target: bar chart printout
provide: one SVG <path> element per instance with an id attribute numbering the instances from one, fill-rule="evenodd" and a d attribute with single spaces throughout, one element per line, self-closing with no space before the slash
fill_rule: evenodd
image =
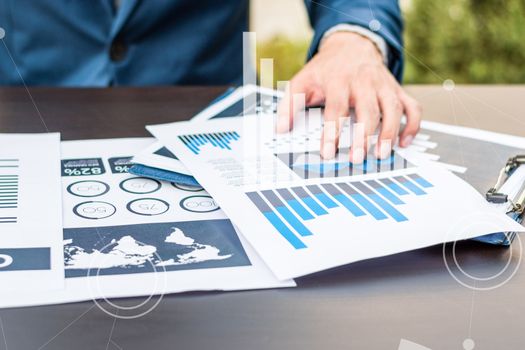
<path id="1" fill-rule="evenodd" d="M 366 216 L 378 221 L 389 220 L 393 223 L 405 222 L 411 220 L 403 212 L 404 198 L 411 196 L 423 196 L 427 194 L 426 190 L 434 186 L 431 183 L 418 174 L 414 173 L 407 175 L 403 175 L 374 180 L 343 182 L 332 184 L 309 185 L 269 190 L 247 192 L 246 195 L 261 213 L 283 238 L 295 249 L 308 249 L 308 237 L 319 234 L 310 227 L 309 223 L 322 216 L 330 216 L 330 210 L 336 208 L 343 208 L 356 220 Z"/>
<path id="2" fill-rule="evenodd" d="M 61 263 L 63 254 L 61 185 L 60 176 L 60 135 L 55 133 L 43 134 L 0 134 L 0 285 L 3 293 L 15 290 L 30 290 L 40 291 L 57 289 L 63 287 L 63 267 Z"/>
<path id="3" fill-rule="evenodd" d="M 188 135 L 183 135 L 177 136 L 189 150 L 190 149 L 194 154 L 198 154 L 202 151 L 204 147 L 209 146 L 215 147 L 216 149 L 231 150 L 231 143 L 239 140 L 240 138 L 239 134 L 235 131 L 228 131 L 224 132 L 220 132 Z"/>
<path id="4" fill-rule="evenodd" d="M 182 161 L 200 184 L 207 189 L 277 277 L 281 279 L 293 278 L 358 261 L 417 249 L 449 241 L 445 234 L 457 224 L 464 228 L 465 216 L 470 213 L 483 216 L 492 215 L 499 218 L 497 226 L 481 226 L 475 230 L 455 230 L 454 240 L 466 239 L 500 230 L 519 231 L 523 229 L 508 217 L 495 212 L 477 191 L 453 174 L 429 163 L 421 161 L 410 152 L 395 152 L 393 157 L 379 161 L 368 158 L 365 165 L 349 164 L 349 157 L 326 160 L 316 154 L 318 147 L 317 137 L 321 137 L 321 127 L 311 139 L 296 131 L 280 136 L 275 134 L 271 124 L 257 123 L 265 116 L 245 116 L 241 118 L 221 118 L 204 122 L 180 122 L 146 127 L 150 132 Z M 218 132 L 238 131 L 242 142 L 232 140 L 229 144 L 230 150 L 210 143 L 201 144 L 196 141 L 197 149 L 182 141 L 179 136 L 211 134 Z"/>
<path id="5" fill-rule="evenodd" d="M 0 227 L 4 224 L 16 224 L 18 218 L 17 216 L 18 200 L 19 176 L 18 172 L 19 166 L 19 159 L 15 158 L 0 158 Z"/>

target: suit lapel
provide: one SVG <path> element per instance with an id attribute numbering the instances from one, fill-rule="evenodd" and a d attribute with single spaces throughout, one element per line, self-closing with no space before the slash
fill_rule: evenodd
<path id="1" fill-rule="evenodd" d="M 117 11 L 111 30 L 111 38 L 115 38 L 120 31 L 138 3 L 139 0 L 121 0 L 121 4 Z"/>

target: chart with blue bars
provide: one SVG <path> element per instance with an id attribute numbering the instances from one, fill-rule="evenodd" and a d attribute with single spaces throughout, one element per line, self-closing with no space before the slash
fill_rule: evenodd
<path id="1" fill-rule="evenodd" d="M 324 160 L 318 151 L 310 152 L 284 153 L 274 154 L 281 161 L 302 179 L 339 177 L 366 174 L 380 173 L 386 171 L 405 169 L 414 166 L 403 157 L 393 150 L 391 156 L 385 159 L 376 159 L 372 150 L 363 163 L 357 164 L 350 162 L 349 148 L 341 148 L 334 159 L 328 161 Z"/>
<path id="2" fill-rule="evenodd" d="M 369 180 L 291 187 L 278 189 L 247 192 L 246 195 L 268 221 L 294 249 L 307 249 L 306 238 L 319 233 L 309 228 L 309 222 L 319 217 L 330 214 L 330 210 L 340 207 L 344 209 L 357 220 L 361 217 L 368 216 L 378 221 L 391 220 L 398 223 L 410 220 L 403 212 L 402 207 L 405 203 L 404 196 L 424 196 L 433 185 L 417 173 Z"/>
<path id="3" fill-rule="evenodd" d="M 231 144 L 236 141 L 240 140 L 240 135 L 234 131 L 228 131 L 226 132 L 219 132 L 199 134 L 184 135 L 178 136 L 185 146 L 189 149 L 195 154 L 199 154 L 202 150 L 203 146 L 209 145 L 218 149 L 231 150 Z"/>

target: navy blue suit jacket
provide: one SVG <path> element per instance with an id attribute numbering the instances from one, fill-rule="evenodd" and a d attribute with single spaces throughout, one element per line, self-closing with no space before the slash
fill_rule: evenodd
<path id="1" fill-rule="evenodd" d="M 0 26 L 5 30 L 4 47 L 0 44 L 0 85 L 21 85 L 20 74 L 28 85 L 83 86 L 133 85 L 212 84 L 236 84 L 242 81 L 242 33 L 248 30 L 249 1 L 244 0 L 121 0 L 120 8 L 116 9 L 113 0 L 0 0 Z M 315 34 L 309 56 L 315 54 L 323 33 L 332 26 L 342 23 L 356 24 L 367 27 L 371 19 L 376 18 L 382 23 L 378 34 L 384 38 L 390 47 L 389 67 L 399 80 L 402 74 L 402 20 L 397 0 L 309 0 L 305 1 Z"/>

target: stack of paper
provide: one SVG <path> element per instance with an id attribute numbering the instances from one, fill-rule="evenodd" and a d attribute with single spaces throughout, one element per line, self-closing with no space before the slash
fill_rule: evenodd
<path id="1" fill-rule="evenodd" d="M 212 198 L 202 189 L 132 175 L 128 173 L 131 156 L 155 143 L 152 138 L 75 141 L 62 142 L 60 151 L 58 134 L 46 135 L 0 136 L 0 140 L 10 146 L 0 148 L 17 152 L 5 155 L 0 170 L 7 186 L 11 186 L 11 178 L 17 178 L 17 184 L 5 189 L 18 188 L 19 192 L 16 208 L 0 209 L 1 216 L 16 219 L 0 224 L 12 234 L 0 237 L 0 307 L 26 306 L 134 296 L 148 296 L 198 290 L 239 290 L 296 286 L 292 280 L 278 281 L 246 241 L 237 231 Z"/>
<path id="2" fill-rule="evenodd" d="M 209 108 L 189 122 L 152 126 L 147 128 L 177 159 L 164 157 L 158 167 L 165 168 L 163 164 L 182 164 L 213 197 L 279 279 L 292 278 L 351 262 L 410 250 L 444 242 L 470 238 L 499 231 L 522 231 L 523 227 L 486 202 L 475 189 L 439 165 L 433 164 L 413 150 L 395 150 L 389 159 L 375 159 L 371 153 L 363 164 L 348 163 L 348 150 L 351 145 L 352 126 L 349 122 L 342 130 L 339 156 L 335 160 L 323 161 L 319 152 L 322 124 L 321 111 L 310 111 L 308 116 L 296 121 L 293 132 L 281 136 L 274 132 L 274 116 L 277 94 L 269 96 L 267 90 L 257 93 L 256 89 L 248 89 Z M 464 230 L 473 220 L 480 219 L 491 217 L 492 225 L 479 226 L 474 230 Z M 230 110 L 234 116 L 242 115 L 243 96 L 247 111 L 242 118 L 225 118 Z M 263 101 L 256 105 L 249 104 L 245 101 Z"/>
<path id="3" fill-rule="evenodd" d="M 124 139 L 59 142 L 59 134 L 0 135 L 0 307 L 24 306 L 136 296 L 150 296 L 197 290 L 236 290 L 296 286 L 292 278 L 356 261 L 500 231 L 523 231 L 522 227 L 507 217 L 503 208 L 488 204 L 472 186 L 445 169 L 452 169 L 468 176 L 471 164 L 450 165 L 454 162 L 427 152 L 441 149 L 430 137 L 442 137 L 437 134 L 418 136 L 413 147 L 403 150 L 395 149 L 389 158 L 380 161 L 370 153 L 363 164 L 350 164 L 348 156 L 354 126 L 350 122 L 343 126 L 339 155 L 328 162 L 319 155 L 322 110 L 311 110 L 298 121 L 291 133 L 278 135 L 274 132 L 274 115 L 280 94 L 275 91 L 249 86 L 237 90 L 206 109 L 191 121 L 147 127 L 156 138 Z M 471 225 L 475 221 L 486 222 L 490 217 L 490 225 Z"/>
<path id="4" fill-rule="evenodd" d="M 64 273 L 62 241 L 61 190 L 59 171 L 60 143 L 59 134 L 34 135 L 0 134 L 0 305 L 3 304 L 5 294 L 29 290 L 39 293 L 63 288 L 64 280 Z"/>

